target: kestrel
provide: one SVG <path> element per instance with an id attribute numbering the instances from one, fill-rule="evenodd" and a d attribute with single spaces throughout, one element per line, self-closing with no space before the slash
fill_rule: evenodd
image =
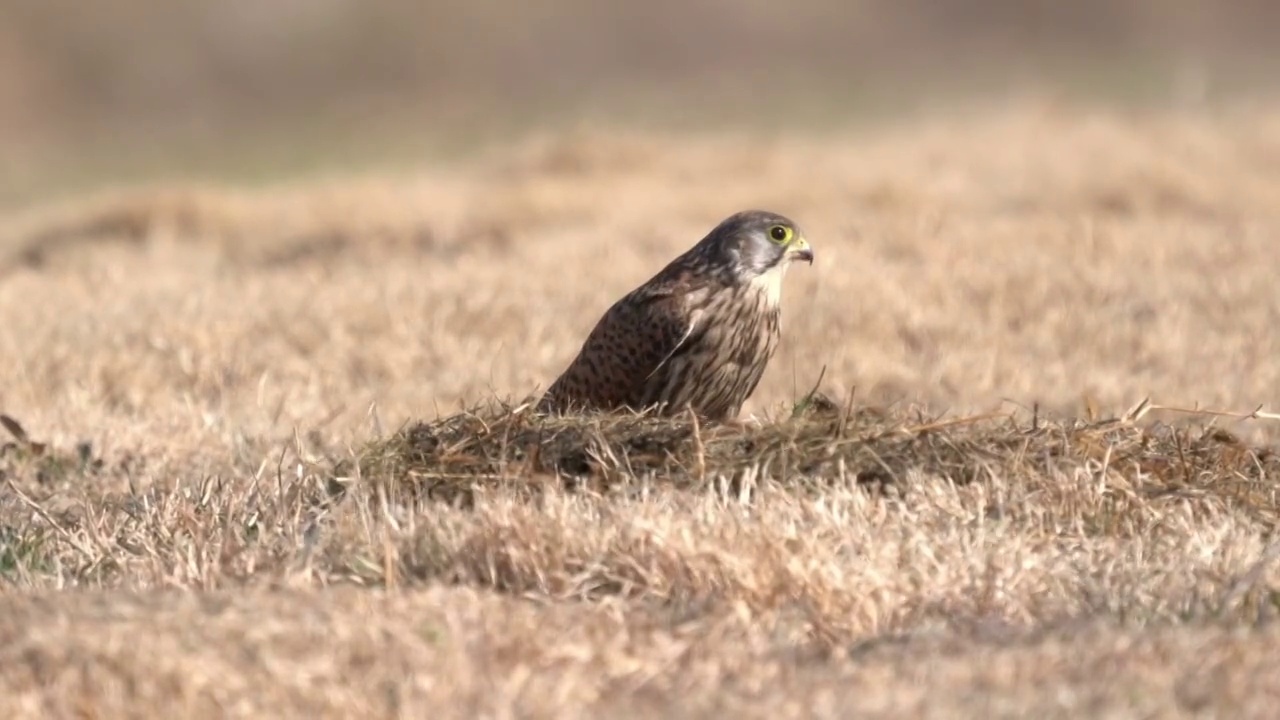
<path id="1" fill-rule="evenodd" d="M 779 341 L 782 280 L 790 264 L 800 259 L 812 264 L 814 253 L 799 227 L 786 216 L 759 210 L 746 210 L 727 217 L 696 244 L 646 282 L 623 297 L 604 313 L 569 366 L 551 385 L 537 407 L 542 412 L 649 410 L 668 417 L 689 409 L 705 420 L 726 421 L 735 419 L 748 397 L 753 393 Z"/>

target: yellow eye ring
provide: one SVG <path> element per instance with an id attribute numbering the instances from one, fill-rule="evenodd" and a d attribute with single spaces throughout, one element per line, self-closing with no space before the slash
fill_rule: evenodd
<path id="1" fill-rule="evenodd" d="M 768 233 L 769 238 L 774 242 L 780 244 L 784 244 L 788 242 L 792 239 L 794 233 L 791 228 L 783 225 L 774 225 L 769 228 Z"/>

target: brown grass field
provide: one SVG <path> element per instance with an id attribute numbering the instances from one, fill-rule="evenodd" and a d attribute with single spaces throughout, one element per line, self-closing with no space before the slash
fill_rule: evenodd
<path id="1" fill-rule="evenodd" d="M 1259 102 L 1215 109 L 1128 111 L 1032 101 L 821 133 L 659 134 L 588 127 L 409 171 L 246 186 L 166 186 L 82 197 L 9 215 L 0 227 L 0 410 L 10 418 L 0 473 L 0 716 L 23 717 L 727 717 L 1266 717 L 1280 701 L 1279 421 L 1266 415 L 1280 404 L 1280 105 Z M 623 417 L 538 420 L 522 405 L 562 369 L 602 310 L 731 212 L 753 205 L 788 213 L 805 227 L 818 257 L 786 278 L 783 344 L 748 408 L 759 423 L 738 429 Z"/>

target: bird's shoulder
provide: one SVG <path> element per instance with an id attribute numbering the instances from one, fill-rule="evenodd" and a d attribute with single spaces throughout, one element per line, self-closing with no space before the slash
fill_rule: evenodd
<path id="1" fill-rule="evenodd" d="M 714 284 L 693 270 L 673 264 L 619 299 L 606 310 L 589 333 L 578 356 L 547 394 L 571 396 L 599 405 L 636 404 L 644 398 L 645 384 L 655 372 L 705 330 L 703 307 L 714 294 Z"/>
<path id="2" fill-rule="evenodd" d="M 670 268 L 631 292 L 615 305 L 620 314 L 642 317 L 650 321 L 667 321 L 682 329 L 696 316 L 697 311 L 714 291 L 714 283 L 690 270 L 679 268 Z"/>
<path id="3" fill-rule="evenodd" d="M 624 367 L 627 372 L 646 375 L 695 330 L 701 316 L 701 309 L 712 289 L 708 283 L 695 275 L 682 272 L 657 276 L 618 300 L 604 315 L 590 334 L 588 344 Z"/>

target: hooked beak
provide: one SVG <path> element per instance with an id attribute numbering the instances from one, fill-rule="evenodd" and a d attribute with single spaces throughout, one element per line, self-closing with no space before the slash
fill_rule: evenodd
<path id="1" fill-rule="evenodd" d="M 813 250 L 806 239 L 802 237 L 797 237 L 790 245 L 787 252 L 791 256 L 793 260 L 802 260 L 812 265 L 814 258 Z"/>

